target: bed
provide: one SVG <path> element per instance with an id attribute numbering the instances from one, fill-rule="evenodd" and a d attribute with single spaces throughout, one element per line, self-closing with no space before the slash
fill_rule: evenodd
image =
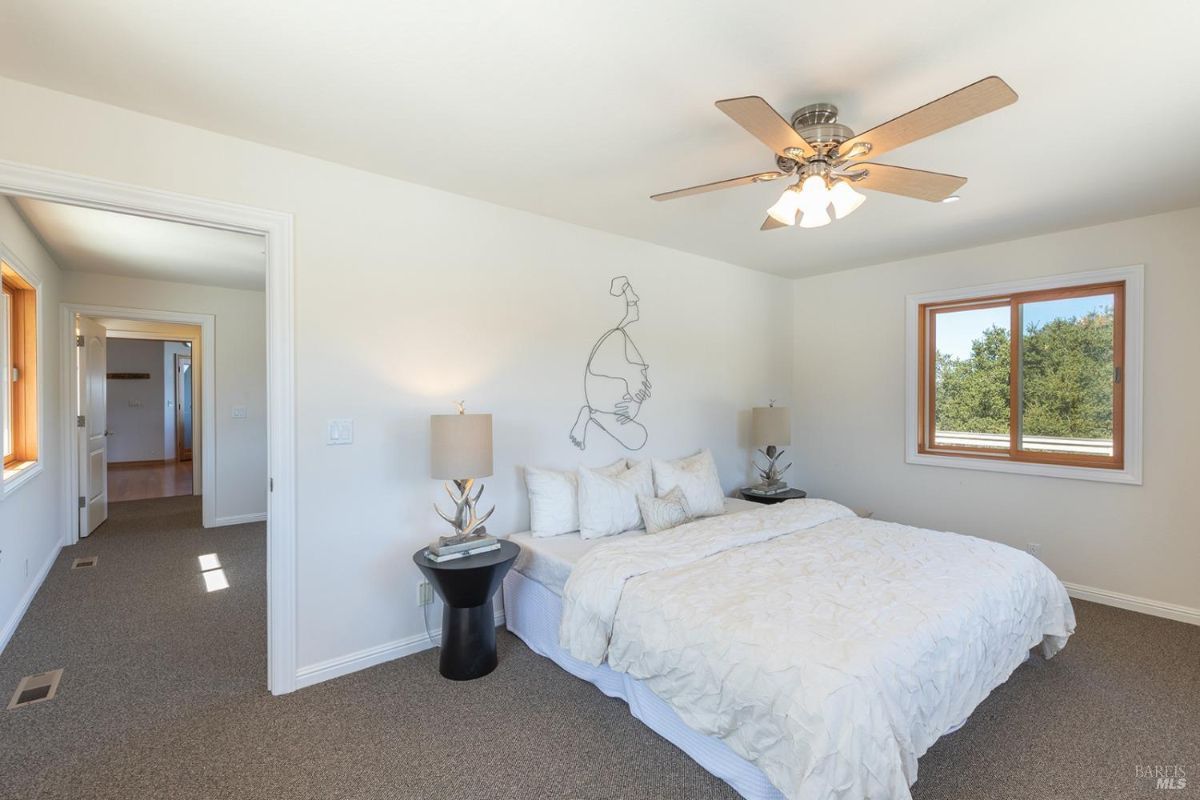
<path id="1" fill-rule="evenodd" d="M 987 540 L 860 518 L 836 502 L 808 499 L 763 506 L 728 500 L 724 513 L 649 536 L 636 532 L 589 541 L 514 535 L 524 553 L 504 583 L 506 625 L 535 651 L 628 704 L 633 714 L 745 797 L 754 799 L 905 798 L 917 776 L 917 760 L 938 738 L 962 725 L 976 706 L 1038 647 L 1047 659 L 1061 649 L 1074 629 L 1074 616 L 1064 588 L 1049 569 L 1026 553 Z"/>

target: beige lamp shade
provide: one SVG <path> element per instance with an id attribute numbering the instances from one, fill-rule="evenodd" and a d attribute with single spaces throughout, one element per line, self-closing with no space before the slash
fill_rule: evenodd
<path id="1" fill-rule="evenodd" d="M 431 416 L 431 477 L 438 479 L 459 480 L 485 477 L 493 474 L 492 420 L 491 414 L 449 414 Z"/>
<path id="2" fill-rule="evenodd" d="M 788 408 L 771 406 L 772 407 L 756 407 L 752 409 L 752 446 L 757 447 L 790 445 L 790 417 Z"/>

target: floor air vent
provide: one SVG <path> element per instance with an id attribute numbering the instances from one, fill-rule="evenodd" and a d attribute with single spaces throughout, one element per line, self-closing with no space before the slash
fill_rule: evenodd
<path id="1" fill-rule="evenodd" d="M 74 559 L 71 569 L 78 569 L 96 567 L 98 560 L 98 556 L 88 556 Z"/>
<path id="2" fill-rule="evenodd" d="M 26 677 L 21 679 L 7 707 L 10 710 L 53 699 L 56 693 L 63 672 L 62 668 Z"/>

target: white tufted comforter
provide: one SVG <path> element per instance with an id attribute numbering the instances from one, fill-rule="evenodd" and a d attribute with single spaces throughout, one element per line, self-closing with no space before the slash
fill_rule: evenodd
<path id="1" fill-rule="evenodd" d="M 909 798 L 919 759 L 938 737 L 952 730 L 1040 644 L 1047 659 L 1059 651 L 1075 628 L 1074 613 L 1064 588 L 1049 569 L 1026 553 L 982 539 L 857 518 L 849 509 L 826 500 L 800 500 L 698 521 L 659 534 L 599 545 L 580 559 L 564 589 L 561 644 L 574 657 L 631 674 L 668 702 L 690 727 L 719 739 L 762 770 L 786 797 L 807 800 Z"/>

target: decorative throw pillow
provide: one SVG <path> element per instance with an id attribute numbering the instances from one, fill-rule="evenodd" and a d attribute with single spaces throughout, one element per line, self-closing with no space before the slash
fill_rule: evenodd
<path id="1" fill-rule="evenodd" d="M 585 467 L 580 468 L 578 481 L 580 536 L 585 539 L 597 538 L 639 528 L 643 525 L 637 501 L 637 495 L 653 495 L 653 484 L 652 471 L 649 462 L 637 462 L 619 475 L 607 476 Z"/>
<path id="2" fill-rule="evenodd" d="M 576 473 L 530 467 L 525 468 L 525 479 L 529 498 L 531 530 L 534 536 L 549 537 L 579 530 L 578 479 Z M 617 475 L 628 469 L 624 458 L 612 464 L 595 469 L 597 473 L 604 475 Z"/>
<path id="3" fill-rule="evenodd" d="M 638 504 L 644 521 L 646 532 L 651 534 L 683 524 L 691 520 L 692 516 L 681 488 L 677 486 L 661 498 L 638 494 Z"/>
<path id="4" fill-rule="evenodd" d="M 724 514 L 724 496 L 714 460 L 709 450 L 704 449 L 692 456 L 672 461 L 653 460 L 653 475 L 657 496 L 661 498 L 677 487 L 681 489 L 691 512 L 696 518 Z"/>

